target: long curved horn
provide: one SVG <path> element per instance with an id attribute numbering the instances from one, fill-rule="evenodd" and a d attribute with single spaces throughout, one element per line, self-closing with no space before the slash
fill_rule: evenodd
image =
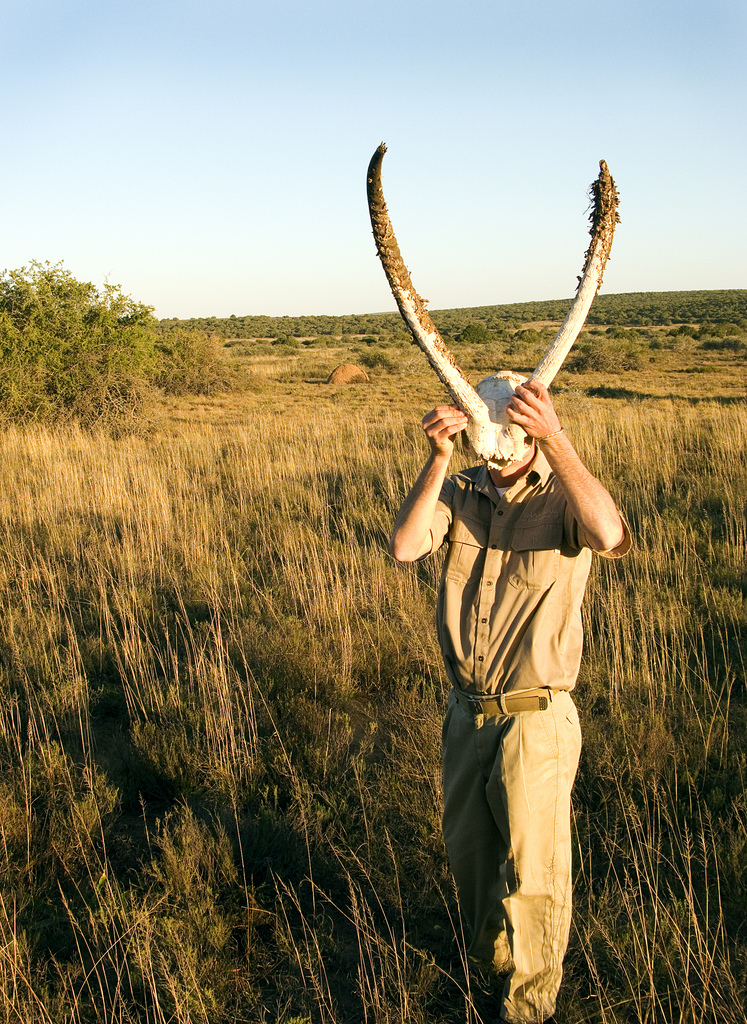
<path id="1" fill-rule="evenodd" d="M 487 429 L 490 421 L 487 406 L 459 369 L 429 315 L 424 302 L 415 290 L 401 254 L 388 214 L 381 183 L 381 164 L 387 147 L 382 143 L 377 149 L 370 162 L 367 175 L 367 190 L 370 218 L 378 253 L 398 307 L 414 338 L 458 407 L 477 424 L 484 424 Z"/>
<path id="2" fill-rule="evenodd" d="M 591 229 L 591 241 L 587 252 L 575 299 L 552 344 L 531 377 L 548 386 L 554 378 L 581 330 L 600 285 L 612 244 L 615 227 L 620 220 L 617 210 L 619 201 L 617 190 L 606 163 L 602 159 L 598 178 L 590 188 L 590 196 L 593 200 L 593 207 L 590 215 Z"/>

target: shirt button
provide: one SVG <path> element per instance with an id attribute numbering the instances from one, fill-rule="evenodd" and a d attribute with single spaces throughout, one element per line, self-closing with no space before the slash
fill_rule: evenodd
<path id="1" fill-rule="evenodd" d="M 493 581 L 486 581 L 486 585 L 487 587 L 491 587 L 493 585 L 492 582 Z"/>
<path id="2" fill-rule="evenodd" d="M 488 620 L 487 617 L 483 617 L 482 619 L 481 617 L 481 622 L 483 623 L 487 623 Z"/>
<path id="3" fill-rule="evenodd" d="M 483 662 L 484 660 L 484 656 L 478 656 L 478 659 L 476 659 L 480 662 Z"/>

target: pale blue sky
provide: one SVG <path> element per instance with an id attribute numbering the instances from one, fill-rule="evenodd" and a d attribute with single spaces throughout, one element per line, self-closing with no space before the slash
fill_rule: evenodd
<path id="1" fill-rule="evenodd" d="M 510 5 L 502 0 L 270 0 L 265 4 L 220 0 L 0 0 L 0 96 L 3 112 L 1 268 L 20 267 L 33 259 L 63 262 L 75 276 L 100 285 L 106 278 L 165 316 L 371 312 L 394 308 L 372 241 L 365 202 L 365 172 L 372 151 L 385 140 L 384 185 L 392 219 L 416 286 L 435 309 L 571 296 L 586 246 L 586 190 L 604 157 L 620 189 L 622 221 L 604 283 L 605 292 L 747 287 L 747 4 L 742 0 L 524 0 Z"/>

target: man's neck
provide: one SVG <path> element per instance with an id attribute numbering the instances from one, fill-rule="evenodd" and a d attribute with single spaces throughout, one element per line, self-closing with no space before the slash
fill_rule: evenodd
<path id="1" fill-rule="evenodd" d="M 509 488 L 528 472 L 530 466 L 536 455 L 536 447 L 533 445 L 528 454 L 521 462 L 516 463 L 512 463 L 505 467 L 497 469 L 490 469 L 490 475 L 493 483 L 496 488 L 506 489 Z"/>

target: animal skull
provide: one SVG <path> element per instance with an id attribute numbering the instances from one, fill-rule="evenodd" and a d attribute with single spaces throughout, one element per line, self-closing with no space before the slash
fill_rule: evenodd
<path id="1" fill-rule="evenodd" d="M 414 338 L 450 394 L 454 402 L 468 417 L 467 439 L 476 456 L 490 467 L 503 467 L 524 457 L 531 441 L 518 426 L 507 420 L 506 406 L 517 385 L 528 379 L 507 370 L 486 378 L 473 388 L 462 374 L 427 312 L 426 305 L 415 290 L 399 249 L 388 214 L 381 184 L 381 164 L 387 147 L 382 143 L 374 154 L 368 167 L 367 186 L 370 217 L 378 253 L 399 309 Z M 612 243 L 615 226 L 619 221 L 617 190 L 605 162 L 600 160 L 600 174 L 589 190 L 594 205 L 590 215 L 591 239 L 574 301 L 553 342 L 531 377 L 546 385 L 551 383 L 580 332 L 601 282 Z"/>

